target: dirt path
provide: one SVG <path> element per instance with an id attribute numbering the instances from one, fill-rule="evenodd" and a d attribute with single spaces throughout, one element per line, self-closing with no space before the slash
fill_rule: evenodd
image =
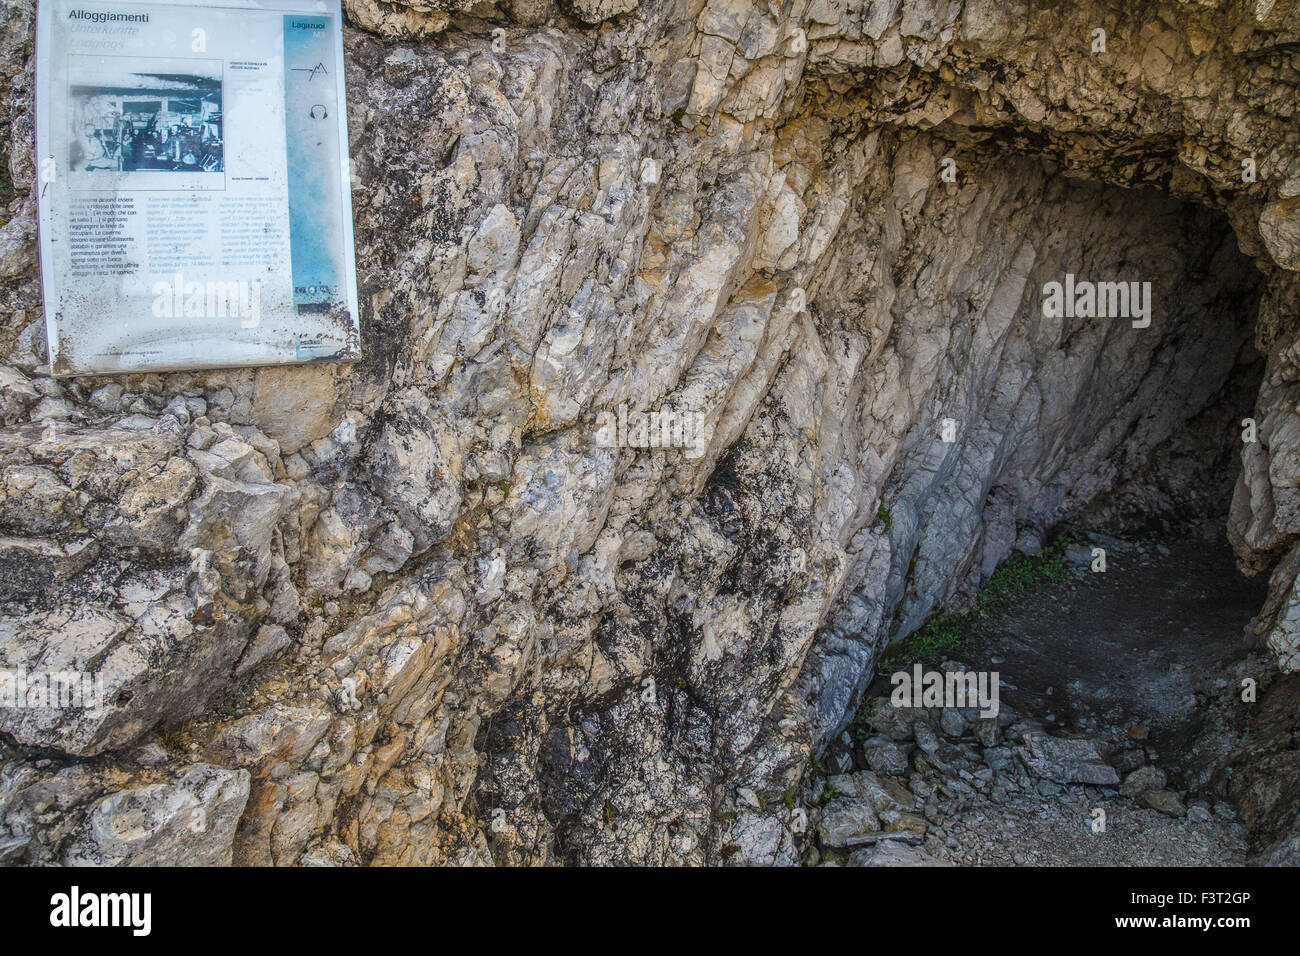
<path id="1" fill-rule="evenodd" d="M 1061 584 L 1045 588 L 1015 602 L 975 628 L 963 653 L 974 668 L 1000 669 L 1004 678 L 1003 700 L 1020 711 L 1037 716 L 1051 729 L 1080 734 L 1117 727 L 1141 727 L 1150 734 L 1146 744 L 1173 762 L 1201 730 L 1204 699 L 1245 655 L 1241 632 L 1265 600 L 1264 578 L 1247 580 L 1238 573 L 1220 527 L 1209 524 L 1193 537 L 1163 541 L 1127 541 L 1096 534 L 1088 544 L 1070 548 L 1071 574 Z M 1092 546 L 1105 548 L 1106 572 L 1091 572 Z"/>
<path id="2" fill-rule="evenodd" d="M 961 619 L 962 645 L 942 669 L 1000 673 L 1000 714 L 982 719 L 974 708 L 898 708 L 890 704 L 888 679 L 877 679 L 854 727 L 827 756 L 830 766 L 846 772 L 830 775 L 821 794 L 816 861 L 850 865 L 1242 865 L 1247 857 L 1246 830 L 1228 805 L 1205 796 L 1214 756 L 1226 747 L 1216 737 L 1242 676 L 1264 665 L 1243 646 L 1242 631 L 1263 601 L 1263 582 L 1242 579 L 1219 529 L 1209 526 L 1185 538 L 1133 540 L 1094 534 L 1067 550 L 1064 574 L 988 611 Z M 1105 573 L 1093 572 L 1094 546 L 1105 549 Z"/>

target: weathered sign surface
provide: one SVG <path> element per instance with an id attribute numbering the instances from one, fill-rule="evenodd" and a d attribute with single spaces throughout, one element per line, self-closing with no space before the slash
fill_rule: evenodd
<path id="1" fill-rule="evenodd" d="M 359 329 L 349 185 L 339 0 L 301 0 L 105 3 L 51 0 L 40 6 L 37 37 L 37 139 L 41 264 L 51 366 L 58 375 L 206 368 L 354 359 L 359 356 Z"/>

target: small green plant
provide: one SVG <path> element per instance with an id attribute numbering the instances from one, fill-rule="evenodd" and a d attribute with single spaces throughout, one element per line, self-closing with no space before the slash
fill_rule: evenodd
<path id="1" fill-rule="evenodd" d="M 878 506 L 876 517 L 884 526 L 886 533 L 892 529 L 892 516 L 890 511 L 882 501 Z"/>
<path id="2" fill-rule="evenodd" d="M 821 797 L 821 802 L 823 806 L 836 798 L 843 795 L 836 786 L 828 781 L 823 790 Z"/>
<path id="3" fill-rule="evenodd" d="M 955 614 L 939 614 L 932 617 L 918 630 L 903 640 L 890 645 L 877 657 L 877 673 L 883 675 L 909 668 L 914 664 L 935 665 L 952 656 L 962 646 L 962 634 L 973 617 L 985 618 L 1001 609 L 1008 601 L 1023 597 L 1039 587 L 1064 581 L 1068 573 L 1064 557 L 1066 549 L 1076 538 L 1069 534 L 1059 536 L 1035 557 L 1017 552 L 1000 564 L 980 588 L 973 605 L 965 611 Z M 895 625 L 901 620 L 901 607 L 895 611 Z M 915 562 L 914 558 L 908 573 L 910 578 Z"/>
<path id="4" fill-rule="evenodd" d="M 910 668 L 913 664 L 934 665 L 951 656 L 962 644 L 962 621 L 959 616 L 937 615 L 928 620 L 922 627 L 901 641 L 889 646 L 878 658 L 878 673 L 887 674 L 897 670 Z"/>
<path id="5" fill-rule="evenodd" d="M 868 702 L 864 701 L 863 705 L 859 707 L 849 725 L 850 732 L 854 740 L 861 742 L 875 735 L 875 730 L 869 716 L 867 706 Z"/>
<path id="6" fill-rule="evenodd" d="M 1007 600 L 1022 597 L 1042 585 L 1056 583 L 1064 579 L 1067 573 L 1064 555 L 1070 539 L 1062 536 L 1044 548 L 1037 556 L 1031 556 L 1017 552 L 1000 564 L 981 587 L 974 607 L 982 616 L 995 610 Z"/>

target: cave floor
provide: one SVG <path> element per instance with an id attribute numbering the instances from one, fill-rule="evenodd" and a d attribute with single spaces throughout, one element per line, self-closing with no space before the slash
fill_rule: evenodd
<path id="1" fill-rule="evenodd" d="M 1240 704 L 1239 681 L 1268 664 L 1243 643 L 1243 630 L 1264 599 L 1264 582 L 1240 577 L 1220 525 L 1206 524 L 1179 535 L 1137 539 L 1092 533 L 1066 551 L 1066 574 L 980 616 L 963 617 L 962 643 L 943 669 L 998 672 L 1001 680 L 1000 714 L 982 721 L 973 709 L 892 708 L 886 679 L 874 682 L 860 722 L 826 755 L 835 773 L 822 792 L 817 860 L 848 865 L 1243 865 L 1248 859 L 1247 830 L 1209 785 L 1218 760 L 1237 743 L 1249 709 Z M 1091 570 L 1094 546 L 1106 550 L 1105 573 Z"/>
<path id="2" fill-rule="evenodd" d="M 1224 688 L 1234 667 L 1247 657 L 1242 633 L 1266 596 L 1266 576 L 1246 580 L 1237 570 L 1221 525 L 1207 522 L 1185 537 L 1125 540 L 1104 534 L 1089 534 L 1087 543 L 1071 548 L 1066 562 L 1072 571 L 1064 580 L 1016 601 L 970 629 L 962 656 L 973 669 L 999 670 L 1003 679 L 1001 702 L 1042 721 L 1048 729 L 1072 736 L 1092 733 L 1133 735 L 1176 778 L 1182 774 L 1181 757 L 1203 731 L 1207 701 Z M 1093 547 L 1105 548 L 1106 572 L 1092 572 Z"/>

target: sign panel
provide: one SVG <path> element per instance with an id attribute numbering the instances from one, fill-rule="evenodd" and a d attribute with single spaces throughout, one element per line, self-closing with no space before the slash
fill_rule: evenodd
<path id="1" fill-rule="evenodd" d="M 37 148 L 41 267 L 51 365 L 56 376 L 226 367 L 356 359 L 360 353 L 339 0 L 138 0 L 113 4 L 89 0 L 41 0 L 37 34 Z"/>

